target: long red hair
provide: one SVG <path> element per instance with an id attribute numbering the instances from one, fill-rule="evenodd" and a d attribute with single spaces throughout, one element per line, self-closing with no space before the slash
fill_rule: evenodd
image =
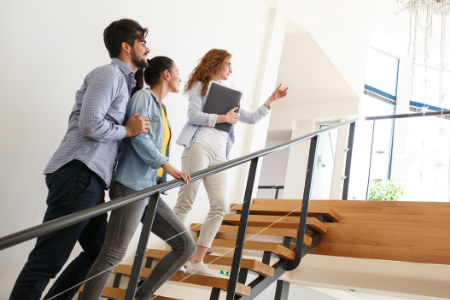
<path id="1" fill-rule="evenodd" d="M 188 94 L 189 90 L 194 86 L 196 82 L 200 82 L 203 84 L 201 92 L 202 97 L 206 95 L 207 88 L 209 83 L 216 74 L 222 65 L 222 64 L 227 57 L 233 56 L 225 50 L 217 49 L 212 49 L 205 54 L 200 61 L 198 65 L 194 69 L 189 76 L 189 78 L 184 88 L 184 93 Z"/>

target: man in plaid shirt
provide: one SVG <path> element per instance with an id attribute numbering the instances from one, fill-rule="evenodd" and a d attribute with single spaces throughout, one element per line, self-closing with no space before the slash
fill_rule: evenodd
<path id="1" fill-rule="evenodd" d="M 122 138 L 135 136 L 149 130 L 149 119 L 135 114 L 122 126 L 131 91 L 135 85 L 134 73 L 140 68 L 147 67 L 147 54 L 150 52 L 146 45 L 147 28 L 142 28 L 135 20 L 123 19 L 112 23 L 104 30 L 104 42 L 112 60 L 110 64 L 96 68 L 87 75 L 81 87 L 76 94 L 76 100 L 69 118 L 68 129 L 59 147 L 53 155 L 44 172 L 47 186 L 49 190 L 47 200 L 48 207 L 44 216 L 44 222 L 52 220 L 104 203 L 105 191 L 109 186 L 118 151 L 118 143 Z M 40 237 L 30 255 L 16 282 L 10 300 L 39 300 L 50 279 L 56 276 L 68 259 L 77 241 L 83 249 L 79 256 L 73 260 L 58 278 L 44 299 L 72 299 L 77 290 L 74 286 L 83 281 L 102 248 L 107 224 L 107 214 L 102 215 Z"/>

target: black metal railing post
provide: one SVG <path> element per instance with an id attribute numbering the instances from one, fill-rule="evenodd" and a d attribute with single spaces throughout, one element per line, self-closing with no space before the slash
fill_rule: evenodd
<path id="1" fill-rule="evenodd" d="M 343 181 L 344 179 L 343 188 L 343 192 L 342 199 L 344 200 L 348 200 L 348 194 L 350 179 L 351 164 L 353 151 L 354 138 L 355 130 L 355 122 L 350 125 L 349 129 L 348 144 L 346 151 L 347 151 L 345 171 Z"/>
<path id="2" fill-rule="evenodd" d="M 156 212 L 159 198 L 159 192 L 150 196 L 149 202 L 145 211 L 143 226 L 138 244 L 136 255 L 133 264 L 132 270 L 129 281 L 125 297 L 125 300 L 134 300 L 137 286 L 139 279 L 145 256 L 145 252 Z"/>
<path id="3" fill-rule="evenodd" d="M 236 288 L 238 280 L 238 274 L 241 262 L 242 254 L 244 246 L 244 242 L 246 233 L 249 214 L 251 202 L 253 197 L 253 192 L 255 189 L 257 168 L 259 160 L 259 156 L 251 160 L 246 188 L 244 197 L 244 201 L 242 209 L 241 214 L 238 231 L 236 242 L 236 246 L 234 252 L 227 293 L 226 300 L 234 300 Z"/>
<path id="4" fill-rule="evenodd" d="M 306 178 L 305 181 L 303 197 L 299 227 L 297 239 L 297 246 L 295 250 L 296 255 L 294 260 L 287 262 L 287 271 L 290 271 L 298 267 L 301 261 L 302 257 L 302 253 L 304 238 L 307 228 L 307 221 L 308 207 L 311 194 L 311 190 L 313 177 L 314 163 L 316 152 L 317 146 L 318 136 L 316 136 L 311 139 L 310 145 L 310 149 L 308 158 Z"/>

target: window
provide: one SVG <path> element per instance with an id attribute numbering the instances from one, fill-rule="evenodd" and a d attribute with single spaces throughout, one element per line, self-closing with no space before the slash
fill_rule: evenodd
<path id="1" fill-rule="evenodd" d="M 392 166 L 391 179 L 394 184 L 404 189 L 404 195 L 403 199 L 409 201 L 418 201 L 449 202 L 449 186 L 450 130 L 450 120 L 443 118 L 433 116 L 423 117 L 396 120 L 396 127 L 403 129 L 397 132 L 395 139 L 395 146 L 392 158 Z"/>
<path id="2" fill-rule="evenodd" d="M 368 53 L 366 73 L 366 77 L 365 81 L 367 85 L 385 93 L 396 96 L 398 69 L 399 60 L 391 56 L 373 48 L 369 48 Z"/>
<path id="3" fill-rule="evenodd" d="M 396 185 L 404 190 L 403 200 L 414 201 L 449 201 L 450 197 L 449 181 L 450 177 L 450 116 L 445 118 L 425 116 L 420 118 L 368 121 L 363 120 L 356 123 L 354 146 L 350 176 L 349 199 L 366 199 L 368 190 L 376 181 L 383 182 L 390 180 Z M 362 117 L 380 115 L 389 115 L 395 113 L 398 60 L 374 49 L 369 49 L 367 67 L 365 91 L 363 102 Z M 444 71 L 444 93 L 449 95 L 443 101 L 439 98 L 440 72 L 438 68 L 428 67 L 426 81 L 423 66 L 416 63 L 410 102 L 410 110 L 416 112 L 422 111 L 422 107 L 427 106 L 428 110 L 437 111 L 446 110 L 450 108 L 450 72 Z"/>
<path id="4" fill-rule="evenodd" d="M 362 115 L 355 128 L 354 149 L 352 156 L 352 164 L 350 176 L 349 199 L 353 199 L 362 200 L 366 199 L 367 187 L 369 181 L 370 183 L 369 187 L 375 181 L 384 181 L 390 178 L 390 166 L 392 147 L 392 135 L 394 123 L 393 120 L 384 120 L 376 121 L 375 127 L 373 121 L 365 121 L 364 118 L 368 116 L 385 115 L 394 114 L 395 107 L 388 101 L 381 101 L 377 98 L 366 95 L 364 97 Z M 372 144 L 372 133 L 374 128 L 375 130 L 373 136 L 373 147 Z M 371 151 L 372 146 L 372 159 L 370 161 Z M 369 169 L 370 171 L 370 182 L 369 179 Z"/>
<path id="5" fill-rule="evenodd" d="M 411 100 L 412 106 L 423 106 L 424 102 L 428 106 L 433 106 L 428 109 L 440 110 L 441 107 L 445 109 L 450 108 L 450 75 L 448 71 L 443 72 L 443 94 L 449 95 L 444 98 L 444 101 L 440 102 L 439 96 L 440 84 L 440 70 L 436 68 L 428 66 L 426 79 L 423 65 L 415 64 L 413 83 L 411 94 Z M 425 86 L 425 79 L 427 80 L 427 84 Z"/>
<path id="6" fill-rule="evenodd" d="M 369 48 L 368 53 L 365 90 L 363 98 L 361 120 L 356 123 L 355 131 L 354 146 L 352 157 L 352 167 L 350 173 L 349 199 L 353 199 L 364 200 L 371 185 L 376 181 L 385 181 L 390 179 L 391 170 L 392 144 L 394 125 L 394 120 L 381 120 L 376 122 L 363 120 L 366 116 L 387 115 L 391 115 L 395 113 L 397 83 L 399 60 L 391 56 L 373 48 Z"/>

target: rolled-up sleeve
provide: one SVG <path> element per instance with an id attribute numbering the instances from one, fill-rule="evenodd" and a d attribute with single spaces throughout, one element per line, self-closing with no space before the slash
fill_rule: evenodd
<path id="1" fill-rule="evenodd" d="M 136 152 L 143 161 L 154 169 L 160 168 L 168 159 L 165 155 L 162 155 L 150 137 L 149 133 L 142 133 L 130 139 L 130 140 L 133 147 Z M 136 93 L 133 97 L 129 106 L 127 113 L 127 117 L 131 116 L 134 113 L 139 112 L 139 116 L 149 117 L 148 113 L 151 103 L 150 94 L 143 90 Z"/>
<path id="2" fill-rule="evenodd" d="M 125 137 L 126 133 L 125 127 L 104 118 L 118 91 L 119 83 L 119 79 L 112 68 L 100 68 L 98 72 L 91 77 L 87 83 L 87 87 L 84 96 L 81 108 L 78 127 L 82 135 L 89 137 L 99 142 L 108 142 L 121 140 Z"/>
<path id="3" fill-rule="evenodd" d="M 203 112 L 203 100 L 201 94 L 201 90 L 202 84 L 197 83 L 194 87 L 190 89 L 188 95 L 189 99 L 188 112 L 188 120 L 190 124 L 203 126 L 214 127 L 216 123 L 218 115 L 216 114 L 209 114 Z"/>
<path id="4" fill-rule="evenodd" d="M 243 109 L 240 110 L 239 121 L 245 123 L 250 124 L 254 124 L 261 120 L 262 119 L 271 112 L 263 105 L 261 105 L 255 112 L 251 113 Z"/>

